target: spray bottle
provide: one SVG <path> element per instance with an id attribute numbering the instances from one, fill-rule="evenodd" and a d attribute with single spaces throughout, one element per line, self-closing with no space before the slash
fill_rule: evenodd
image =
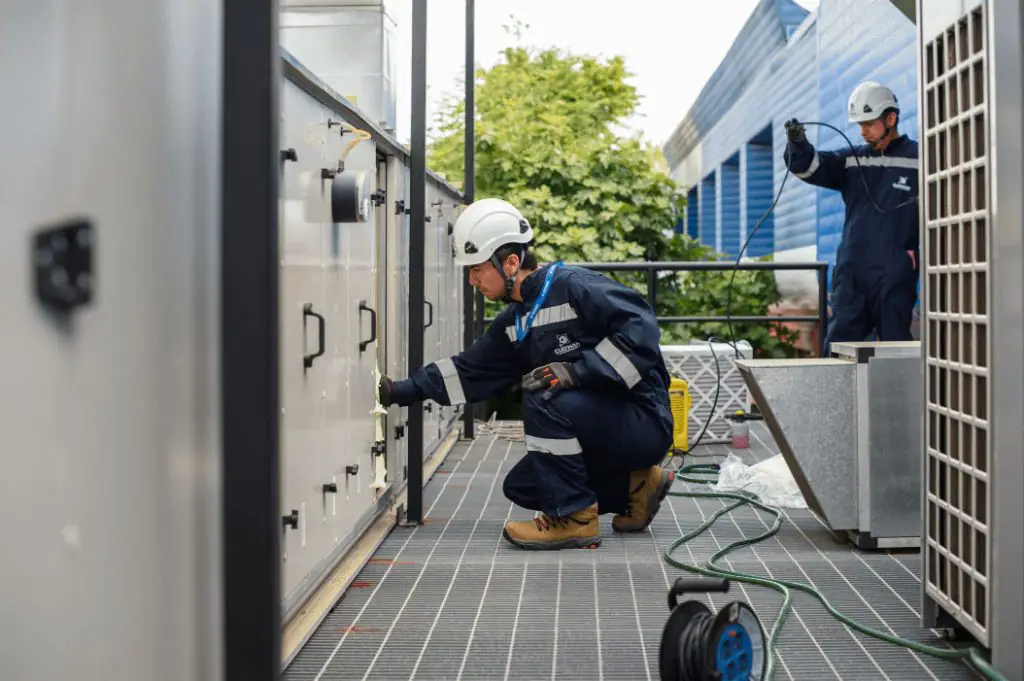
<path id="1" fill-rule="evenodd" d="M 749 426 L 747 422 L 748 418 L 743 410 L 737 410 L 734 414 L 728 417 L 731 423 L 731 448 L 736 449 L 745 449 L 749 447 Z"/>

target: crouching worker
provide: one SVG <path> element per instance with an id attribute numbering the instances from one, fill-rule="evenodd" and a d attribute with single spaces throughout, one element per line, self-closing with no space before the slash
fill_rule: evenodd
<path id="1" fill-rule="evenodd" d="M 503 485 L 505 496 L 520 507 L 541 512 L 532 520 L 507 522 L 503 534 L 508 541 L 527 550 L 591 547 L 600 544 L 599 514 L 614 513 L 613 530 L 624 532 L 644 530 L 654 517 L 672 482 L 672 475 L 658 465 L 671 446 L 673 424 L 668 395 L 669 377 L 659 347 L 660 333 L 653 312 L 640 294 L 597 273 L 558 262 L 539 268 L 528 247 L 534 236 L 530 224 L 515 207 L 500 199 L 486 199 L 473 203 L 459 217 L 453 229 L 456 264 L 468 267 L 471 284 L 489 299 L 509 303 L 477 342 L 460 354 L 419 368 L 405 381 L 380 380 L 381 403 L 407 406 L 428 398 L 446 406 L 477 402 L 499 395 L 518 382 L 522 385 L 526 455 L 508 472 Z"/>

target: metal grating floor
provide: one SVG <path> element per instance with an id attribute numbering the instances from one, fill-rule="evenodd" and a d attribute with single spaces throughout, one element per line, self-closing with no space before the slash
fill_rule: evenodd
<path id="1" fill-rule="evenodd" d="M 610 516 L 602 516 L 603 544 L 597 551 L 522 552 L 501 539 L 501 527 L 508 518 L 531 518 L 532 512 L 512 507 L 502 494 L 501 482 L 507 469 L 524 453 L 522 442 L 490 434 L 457 445 L 427 486 L 424 501 L 426 521 L 421 527 L 397 527 L 284 674 L 285 681 L 332 679 L 419 679 L 423 680 L 566 679 L 593 681 L 658 680 L 657 660 L 661 631 L 667 616 L 666 589 L 682 572 L 665 563 L 661 554 L 679 536 L 722 505 L 720 501 L 669 497 L 647 533 L 624 536 L 611 532 Z M 813 584 L 842 612 L 867 626 L 931 645 L 943 645 L 932 632 L 920 628 L 919 554 L 861 553 L 840 544 L 812 513 L 792 510 L 776 537 L 732 554 L 726 565 L 738 570 Z M 808 596 L 796 593 L 793 610 L 780 638 L 777 679 L 796 681 L 850 680 L 933 681 L 980 678 L 962 663 L 937 660 L 850 631 Z M 748 508 L 720 518 L 711 532 L 678 549 L 681 557 L 701 562 L 731 541 L 763 531 L 771 521 Z M 781 597 L 771 590 L 734 584 L 727 598 L 749 601 L 769 631 L 781 605 Z M 766 427 L 754 422 L 750 448 L 743 455 L 749 462 L 774 454 Z M 729 451 L 723 444 L 700 447 L 697 454 L 723 456 Z M 727 600 L 720 593 L 709 604 L 717 611 Z"/>

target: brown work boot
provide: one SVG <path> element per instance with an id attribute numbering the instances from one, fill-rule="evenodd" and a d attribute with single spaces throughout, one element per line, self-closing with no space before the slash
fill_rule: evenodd
<path id="1" fill-rule="evenodd" d="M 601 543 L 598 514 L 598 508 L 595 504 L 590 507 L 564 517 L 556 518 L 543 514 L 530 520 L 508 522 L 503 531 L 504 538 L 519 547 L 532 550 L 553 550 L 569 548 L 595 548 Z"/>
<path id="2" fill-rule="evenodd" d="M 613 519 L 613 530 L 617 532 L 637 532 L 645 530 L 658 511 L 674 480 L 674 473 L 665 470 L 658 466 L 653 466 L 647 469 L 632 471 L 630 477 L 629 511 L 627 515 L 615 515 Z"/>

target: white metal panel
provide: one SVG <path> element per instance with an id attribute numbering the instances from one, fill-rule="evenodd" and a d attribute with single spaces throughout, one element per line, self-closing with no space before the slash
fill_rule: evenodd
<path id="1" fill-rule="evenodd" d="M 354 146 L 344 159 L 345 171 L 364 171 L 373 176 L 376 205 L 367 223 L 332 223 L 330 195 L 331 180 L 321 174 L 338 169 L 343 148 L 354 138 L 351 128 L 373 129 L 315 79 L 291 57 L 286 57 L 281 149 L 295 149 L 299 160 L 282 164 L 282 240 L 286 242 L 281 299 L 282 312 L 297 309 L 312 296 L 305 291 L 316 289 L 320 297 L 313 308 L 325 317 L 325 353 L 302 372 L 301 355 L 317 349 L 315 321 L 309 320 L 304 346 L 301 326 L 289 331 L 287 318 L 281 317 L 285 339 L 282 372 L 286 390 L 285 419 L 295 409 L 284 431 L 282 516 L 296 509 L 301 513 L 298 530 L 285 529 L 286 582 L 283 586 L 284 616 L 290 617 L 385 506 L 393 483 L 407 480 L 405 438 L 395 436 L 395 426 L 407 426 L 407 409 L 391 408 L 384 434 L 388 450 L 388 473 L 384 490 L 374 490 L 373 444 L 377 440 L 372 412 L 376 368 L 397 380 L 409 376 L 407 327 L 409 280 L 408 160 L 394 143 L 377 135 Z M 431 219 L 427 240 L 428 267 L 422 284 L 435 308 L 433 330 L 436 335 L 443 309 L 437 304 L 441 287 L 437 231 L 448 227 Z M 437 410 L 434 404 L 434 424 L 427 423 L 425 453 L 431 452 L 438 442 Z M 434 193 L 451 203 L 457 195 L 432 177 Z M 441 337 L 437 335 L 427 343 L 427 362 L 436 361 Z M 320 260 L 303 270 L 303 256 L 315 253 Z"/>
<path id="2" fill-rule="evenodd" d="M 334 223 L 330 218 L 324 222 L 321 235 L 325 270 L 325 296 L 329 333 L 325 393 L 324 440 L 316 453 L 318 477 L 308 491 L 328 535 L 316 545 L 316 559 L 310 567 L 310 580 L 315 581 L 329 568 L 333 552 L 343 548 L 361 509 L 369 504 L 371 494 L 365 489 L 372 472 L 359 455 L 359 449 L 349 435 L 358 429 L 360 403 L 354 364 L 360 332 L 357 309 L 352 306 L 351 237 L 347 226 Z M 310 105 L 320 109 L 322 119 L 332 123 L 329 129 L 323 124 L 324 141 L 321 168 L 338 169 L 342 150 L 355 135 L 350 131 L 343 132 L 337 115 L 302 93 Z M 356 148 L 362 158 L 372 153 L 373 142 L 363 141 Z M 324 494 L 320 491 L 324 483 L 337 485 L 337 493 Z M 357 168 L 348 162 L 346 168 Z M 352 464 L 363 464 L 350 470 Z"/>
<path id="3" fill-rule="evenodd" d="M 1024 471 L 1021 437 L 1024 348 L 1024 245 L 1021 234 L 1022 126 L 1021 7 L 1017 2 L 931 2 L 917 4 L 920 28 L 923 126 L 922 162 L 924 219 L 923 336 L 927 360 L 925 392 L 927 414 L 924 426 L 926 477 L 924 531 L 924 621 L 937 622 L 940 608 L 992 649 L 993 664 L 1008 679 L 1024 675 L 1020 630 L 1024 623 L 1024 592 L 1021 575 L 1024 564 L 1024 504 L 1020 489 Z"/>
<path id="4" fill-rule="evenodd" d="M 0 234 L 0 346 L 4 471 L 0 479 L 0 510 L 6 520 L 0 573 L 0 655 L 4 679 L 145 679 L 156 681 L 221 679 L 220 450 L 219 251 L 221 3 L 198 0 L 87 3 L 36 1 L 0 4 L 0 123 L 4 132 L 0 193 L 5 222 Z M 93 224 L 92 301 L 64 323 L 43 311 L 33 292 L 31 239 L 38 229 L 81 217 Z"/>
<path id="5" fill-rule="evenodd" d="M 286 359 L 282 368 L 286 388 L 283 516 L 297 509 L 300 513 L 298 530 L 286 530 L 284 604 L 286 612 L 292 611 L 320 581 L 378 511 L 377 502 L 386 489 L 374 490 L 374 460 L 372 451 L 377 435 L 372 411 L 376 368 L 387 368 L 383 349 L 387 320 L 378 303 L 384 282 L 378 260 L 387 251 L 378 242 L 379 229 L 386 227 L 386 204 L 378 205 L 367 222 L 333 223 L 330 211 L 330 178 L 322 178 L 322 170 L 337 171 L 344 148 L 355 138 L 353 124 L 292 82 L 285 82 L 283 147 L 296 149 L 299 161 L 285 164 L 283 208 L 286 216 L 283 232 L 285 266 L 281 302 L 283 311 L 300 308 L 319 292 L 313 309 L 323 315 L 326 334 L 324 352 L 307 370 L 294 360 L 317 349 L 315 321 L 307 321 L 305 341 L 300 327 L 290 330 L 287 316 L 282 316 Z M 363 141 L 350 149 L 344 159 L 344 170 L 371 173 L 376 191 L 379 173 L 377 152 L 373 141 Z"/>
<path id="6" fill-rule="evenodd" d="M 425 194 L 425 216 L 429 218 L 424 227 L 425 231 L 424 245 L 425 253 L 424 301 L 429 304 L 424 314 L 425 324 L 430 323 L 422 332 L 424 336 L 424 365 L 434 362 L 441 358 L 439 350 L 441 341 L 439 332 L 437 303 L 440 289 L 439 276 L 440 263 L 437 242 L 437 212 L 434 204 L 437 200 L 437 191 L 435 186 L 428 183 Z M 435 448 L 438 442 L 439 430 L 440 405 L 428 399 L 424 404 L 424 456 Z M 430 307 L 433 306 L 432 321 Z"/>
<path id="7" fill-rule="evenodd" d="M 339 299 L 339 307 L 344 313 L 340 319 L 355 332 L 343 352 L 349 367 L 349 413 L 348 430 L 337 443 L 331 445 L 336 449 L 343 444 L 349 451 L 348 462 L 359 464 L 359 484 L 363 500 L 349 511 L 354 522 L 373 499 L 373 460 L 371 452 L 375 437 L 375 427 L 371 410 L 374 404 L 374 373 L 377 363 L 377 353 L 381 344 L 379 331 L 372 323 L 381 321 L 378 313 L 375 257 L 376 251 L 376 223 L 378 211 L 372 211 L 370 219 L 364 223 L 346 223 L 337 225 L 342 234 L 343 252 L 339 254 L 347 272 L 347 285 L 345 289 L 331 292 Z M 367 142 L 354 148 L 346 159 L 346 170 L 364 171 L 377 177 L 375 146 Z M 338 138 L 338 151 L 353 137 L 349 134 Z"/>
<path id="8" fill-rule="evenodd" d="M 924 508 L 925 591 L 985 645 L 989 642 L 991 602 L 990 490 L 991 454 L 989 413 L 991 364 L 989 272 L 991 232 L 989 128 L 991 121 L 986 73 L 989 64 L 985 10 L 982 5 L 921 42 L 923 135 L 921 164 L 924 216 L 922 297 L 925 302 L 922 329 L 926 355 L 925 396 L 927 405 L 925 426 L 926 494 Z"/>
<path id="9" fill-rule="evenodd" d="M 444 342 L 441 352 L 442 357 L 454 356 L 460 352 L 463 338 L 462 281 L 462 268 L 456 266 L 454 262 L 451 231 L 455 220 L 455 204 L 450 197 L 442 195 L 443 204 L 439 221 L 440 254 L 443 264 L 443 281 L 438 305 Z M 446 437 L 463 407 L 450 407 L 445 410 L 444 420 L 441 425 L 441 438 Z"/>
<path id="10" fill-rule="evenodd" d="M 326 163 L 327 118 L 321 109 L 293 84 L 285 82 L 282 89 L 282 147 L 295 149 L 298 160 L 284 164 L 281 190 L 282 216 L 280 231 L 282 268 L 280 301 L 282 413 L 282 438 L 281 493 L 282 517 L 298 512 L 298 527 L 282 526 L 282 594 L 286 599 L 303 585 L 315 565 L 321 524 L 313 517 L 318 510 L 313 492 L 321 476 L 319 457 L 325 443 L 323 427 L 326 403 L 325 394 L 330 367 L 330 357 L 326 352 L 306 367 L 306 358 L 320 351 L 318 340 L 320 320 L 312 314 L 323 316 L 325 340 L 329 343 L 335 330 L 325 296 L 324 235 L 328 225 L 320 219 L 329 208 L 329 180 L 322 180 L 320 174 Z"/>

